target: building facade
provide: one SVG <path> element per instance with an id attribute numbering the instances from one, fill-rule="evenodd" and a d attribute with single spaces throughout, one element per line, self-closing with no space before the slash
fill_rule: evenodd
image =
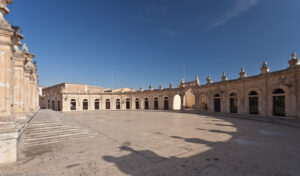
<path id="1" fill-rule="evenodd" d="M 20 48 L 22 45 L 21 41 L 24 37 L 21 32 L 21 27 L 13 26 L 3 17 L 10 12 L 7 5 L 12 3 L 12 0 L 0 0 L 0 163 L 6 163 L 15 162 L 17 159 L 19 144 L 21 141 L 23 132 L 26 127 L 29 120 L 39 108 L 38 91 L 38 77 L 36 72 L 37 70 L 36 64 L 32 62 L 34 55 L 29 52 L 25 43 L 21 50 Z"/>
<path id="2" fill-rule="evenodd" d="M 180 84 L 175 89 L 171 83 L 168 89 L 161 86 L 156 90 L 150 85 L 148 91 L 142 88 L 138 91 L 127 89 L 112 90 L 84 85 L 64 83 L 49 87 L 43 89 L 43 104 L 45 108 L 61 111 L 107 110 L 149 110 L 187 110 L 191 109 L 206 112 L 246 114 L 250 114 L 270 117 L 273 116 L 278 116 L 295 119 L 300 119 L 300 64 L 299 60 L 294 53 L 289 61 L 289 67 L 283 70 L 271 72 L 265 61 L 262 65 L 260 74 L 255 76 L 247 77 L 245 70 L 242 68 L 238 79 L 232 80 L 228 80 L 224 72 L 220 81 L 214 83 L 208 75 L 206 84 L 201 84 L 197 76 L 193 82 L 186 82 L 182 79 Z"/>

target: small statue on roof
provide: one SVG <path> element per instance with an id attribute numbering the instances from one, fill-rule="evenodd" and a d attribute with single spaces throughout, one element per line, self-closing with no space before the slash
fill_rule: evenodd
<path id="1" fill-rule="evenodd" d="M 24 43 L 22 47 L 22 51 L 29 52 L 28 47 L 26 43 Z"/>

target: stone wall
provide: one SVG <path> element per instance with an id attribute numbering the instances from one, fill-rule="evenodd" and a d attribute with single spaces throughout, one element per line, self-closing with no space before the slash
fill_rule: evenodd
<path id="1" fill-rule="evenodd" d="M 37 69 L 36 64 L 31 62 L 35 55 L 30 54 L 26 45 L 25 44 L 21 50 L 20 48 L 22 45 L 21 41 L 24 37 L 21 33 L 21 28 L 16 26 L 11 26 L 8 21 L 3 18 L 9 11 L 6 5 L 12 3 L 12 1 L 4 0 L 0 0 L 0 164 L 15 162 L 18 156 L 18 149 L 22 146 L 18 144 L 22 137 L 22 134 L 27 125 L 28 121 L 39 108 L 38 83 L 38 77 L 36 73 Z"/>
<path id="2" fill-rule="evenodd" d="M 186 82 L 182 79 L 179 85 L 175 89 L 171 83 L 169 88 L 165 89 L 160 86 L 159 89 L 154 90 L 150 84 L 149 90 L 140 89 L 140 91 L 134 91 L 130 89 L 126 92 L 113 90 L 109 91 L 89 91 L 89 86 L 72 84 L 72 86 L 65 86 L 62 84 L 46 88 L 43 92 L 43 97 L 47 100 L 59 99 L 62 103 L 61 111 L 66 111 L 77 110 L 75 111 L 90 110 L 128 110 L 137 109 L 141 110 L 146 109 L 144 101 L 148 100 L 148 109 L 173 110 L 185 110 L 192 109 L 207 112 L 215 112 L 219 110 L 216 106 L 218 99 L 220 102 L 220 113 L 255 114 L 262 116 L 282 116 L 289 118 L 299 119 L 300 104 L 299 87 L 300 70 L 299 59 L 296 59 L 294 53 L 289 61 L 290 67 L 281 71 L 270 72 L 266 63 L 264 62 L 261 68 L 261 74 L 255 76 L 247 77 L 245 70 L 242 68 L 238 79 L 232 80 L 228 80 L 224 72 L 221 78 L 221 81 L 214 84 L 209 75 L 206 84 L 201 84 L 197 76 L 195 81 Z M 76 108 L 71 109 L 71 102 L 76 103 Z M 280 94 L 273 94 L 278 89 L 284 92 Z M 274 99 L 279 98 L 279 105 Z M 120 102 L 120 108 L 117 107 L 118 101 Z M 56 94 L 48 93 L 50 92 L 56 92 Z M 157 104 L 155 101 L 157 98 Z"/>

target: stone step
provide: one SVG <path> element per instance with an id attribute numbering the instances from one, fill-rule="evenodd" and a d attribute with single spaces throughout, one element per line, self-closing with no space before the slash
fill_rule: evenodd
<path id="1" fill-rule="evenodd" d="M 42 127 L 46 127 L 51 126 L 49 127 L 53 126 L 57 126 L 66 125 L 65 123 L 49 123 L 45 124 L 36 124 L 34 125 L 30 124 L 29 127 L 36 128 Z"/>
<path id="2" fill-rule="evenodd" d="M 79 132 L 68 133 L 64 134 L 65 133 L 57 134 L 50 135 L 46 136 L 48 135 L 43 135 L 35 137 L 25 137 L 24 141 L 27 142 L 38 140 L 45 139 L 45 140 L 49 139 L 52 140 L 50 139 L 55 139 L 61 137 L 76 136 L 76 135 L 89 134 L 89 132 L 83 132 L 79 131 Z"/>
<path id="3" fill-rule="evenodd" d="M 52 121 L 43 121 L 33 122 L 29 123 L 32 125 L 45 124 L 56 123 L 60 123 L 64 121 L 58 120 L 54 120 Z"/>
<path id="4" fill-rule="evenodd" d="M 70 128 L 74 128 L 72 126 L 62 125 L 58 126 L 54 126 L 40 127 L 30 127 L 26 128 L 29 130 L 27 131 L 36 130 L 48 130 L 57 129 Z"/>
<path id="5" fill-rule="evenodd" d="M 25 138 L 32 138 L 45 137 L 65 134 L 76 134 L 78 132 L 84 132 L 89 133 L 89 131 L 87 130 L 80 130 L 80 131 L 77 129 L 73 129 L 75 130 L 62 131 L 58 131 L 52 132 L 52 131 L 40 133 L 33 133 L 25 134 Z"/>
<path id="6" fill-rule="evenodd" d="M 89 132 L 89 130 L 83 130 L 76 128 L 71 129 L 58 130 L 52 131 L 40 131 L 32 132 L 28 133 L 28 132 L 25 133 L 25 137 L 30 137 L 39 136 L 43 136 L 41 135 L 45 136 L 53 134 L 57 134 L 68 133 L 80 131 Z"/>
<path id="7" fill-rule="evenodd" d="M 94 137 L 98 134 L 90 134 L 86 135 L 86 134 L 84 135 L 80 135 L 69 137 L 59 137 L 51 139 L 46 139 L 33 141 L 27 142 L 27 141 L 23 144 L 26 144 L 24 145 L 29 147 L 32 146 L 41 145 L 57 143 L 69 141 L 73 141 L 78 140 L 83 138 L 87 138 Z"/>

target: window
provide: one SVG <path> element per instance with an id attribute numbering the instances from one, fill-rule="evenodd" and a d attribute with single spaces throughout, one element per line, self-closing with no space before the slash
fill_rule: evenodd
<path id="1" fill-rule="evenodd" d="M 83 110 L 88 110 L 88 101 L 89 100 L 85 99 L 83 101 Z"/>
<path id="2" fill-rule="evenodd" d="M 126 99 L 126 109 L 130 109 L 130 99 Z"/>
<path id="3" fill-rule="evenodd" d="M 76 100 L 74 99 L 72 99 L 70 103 L 70 110 L 76 110 Z"/>
<path id="4" fill-rule="evenodd" d="M 164 100 L 164 109 L 167 110 L 169 109 L 169 101 L 168 97 L 165 97 Z"/>
<path id="5" fill-rule="evenodd" d="M 106 108 L 107 110 L 110 109 L 110 100 L 108 99 L 106 99 Z"/>
<path id="6" fill-rule="evenodd" d="M 284 90 L 283 90 L 279 88 L 273 91 L 273 115 L 276 116 L 285 116 L 285 94 Z"/>
<path id="7" fill-rule="evenodd" d="M 237 94 L 235 93 L 231 93 L 230 96 L 230 113 L 237 113 L 238 111 L 238 101 Z"/>
<path id="8" fill-rule="evenodd" d="M 136 109 L 140 109 L 139 100 L 137 97 L 135 101 L 136 107 Z"/>
<path id="9" fill-rule="evenodd" d="M 221 98 L 219 94 L 215 94 L 214 99 L 214 111 L 217 112 L 221 112 Z"/>
<path id="10" fill-rule="evenodd" d="M 116 102 L 116 109 L 120 109 L 120 99 L 117 99 Z"/>
<path id="11" fill-rule="evenodd" d="M 144 107 L 145 105 L 144 109 L 147 109 L 145 110 L 149 109 L 149 103 L 148 98 L 145 98 Z"/>
<path id="12" fill-rule="evenodd" d="M 251 91 L 248 96 L 249 96 L 249 114 L 259 114 L 258 98 L 258 95 L 256 91 Z"/>
<path id="13" fill-rule="evenodd" d="M 156 98 L 158 97 L 154 98 L 154 109 L 157 110 L 159 109 L 158 98 Z"/>
<path id="14" fill-rule="evenodd" d="M 100 108 L 100 103 L 99 99 L 95 99 L 94 108 L 95 110 L 99 110 Z"/>

